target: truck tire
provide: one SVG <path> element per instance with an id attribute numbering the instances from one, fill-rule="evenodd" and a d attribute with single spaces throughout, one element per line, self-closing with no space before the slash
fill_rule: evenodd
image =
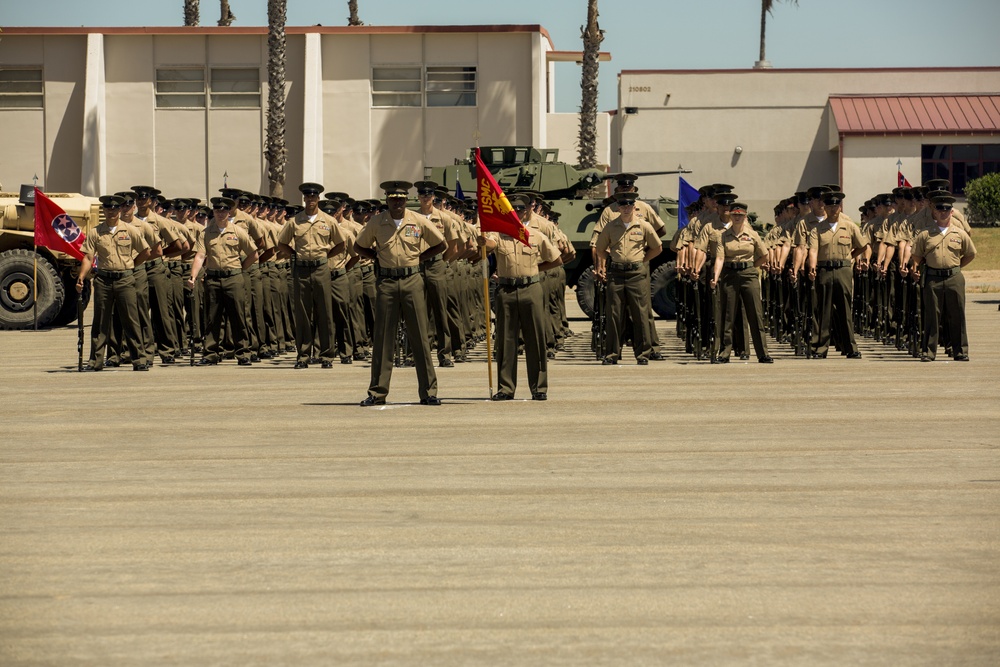
<path id="1" fill-rule="evenodd" d="M 675 262 L 671 261 L 661 265 L 654 270 L 651 276 L 651 290 L 652 308 L 657 315 L 664 319 L 676 319 L 676 292 L 677 286 Z"/>
<path id="2" fill-rule="evenodd" d="M 38 300 L 37 309 L 38 327 L 48 327 L 60 312 L 65 299 L 65 288 L 54 266 L 43 256 L 31 250 L 21 249 L 13 249 L 0 254 L 0 329 L 25 329 L 33 326 L 34 318 L 34 291 L 33 286 L 34 262 L 37 258 Z"/>
<path id="3" fill-rule="evenodd" d="M 578 305 L 588 318 L 592 320 L 594 315 L 594 297 L 595 291 L 593 267 L 589 267 L 581 273 L 577 281 L 576 290 L 576 296 Z"/>

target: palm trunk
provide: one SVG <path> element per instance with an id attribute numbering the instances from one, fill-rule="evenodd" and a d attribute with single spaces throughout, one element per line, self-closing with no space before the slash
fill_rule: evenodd
<path id="1" fill-rule="evenodd" d="M 220 18 L 218 22 L 218 26 L 228 27 L 236 19 L 235 15 L 231 12 L 230 7 L 229 0 L 220 0 Z"/>
<path id="2" fill-rule="evenodd" d="M 285 142 L 285 73 L 286 51 L 285 29 L 286 17 L 286 0 L 268 0 L 268 99 L 266 157 L 268 164 L 269 194 L 274 197 L 283 197 L 287 154 Z"/>
<path id="3" fill-rule="evenodd" d="M 580 126 L 578 139 L 579 147 L 578 162 L 580 168 L 591 168 L 596 166 L 597 124 L 599 57 L 599 49 L 604 36 L 597 22 L 598 15 L 597 0 L 588 0 L 588 12 L 587 25 L 582 29 L 583 47 L 583 58 L 581 80 L 581 96 Z"/>
<path id="4" fill-rule="evenodd" d="M 349 19 L 348 26 L 360 26 L 365 24 L 360 19 L 358 15 L 358 4 L 357 0 L 348 0 L 349 14 Z"/>
<path id="5" fill-rule="evenodd" d="M 770 3 L 762 2 L 760 28 L 759 62 L 763 63 L 766 59 L 765 50 L 766 52 L 766 40 L 765 36 L 766 32 L 766 21 Z"/>
<path id="6" fill-rule="evenodd" d="M 193 26 L 198 26 L 200 22 L 199 9 L 199 0 L 184 0 L 184 26 L 190 27 Z"/>

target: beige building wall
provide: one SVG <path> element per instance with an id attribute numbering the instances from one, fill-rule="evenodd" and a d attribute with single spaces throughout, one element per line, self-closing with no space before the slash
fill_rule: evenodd
<path id="1" fill-rule="evenodd" d="M 904 159 L 903 171 L 913 184 L 920 180 L 920 143 L 945 143 L 938 138 L 845 138 L 845 150 L 840 151 L 839 133 L 827 103 L 830 94 L 875 94 L 1000 92 L 1000 69 L 905 70 L 750 70 L 728 71 L 623 71 L 619 77 L 619 115 L 615 121 L 616 140 L 622 155 L 614 153 L 613 168 L 618 171 L 649 171 L 682 167 L 694 172 L 684 177 L 694 186 L 717 182 L 730 183 L 751 208 L 768 217 L 775 202 L 810 185 L 840 181 L 848 196 L 844 209 L 855 214 L 860 203 L 881 190 L 887 178 L 895 178 L 896 159 Z M 677 196 L 677 176 L 644 177 L 639 183 L 642 194 Z M 994 140 L 964 136 L 955 139 L 955 143 L 977 143 Z"/>
<path id="2" fill-rule="evenodd" d="M 44 109 L 0 109 L 0 140 L 7 149 L 0 154 L 0 180 L 10 189 L 38 174 L 40 183 L 52 190 L 81 191 L 84 142 L 101 144 L 95 154 L 106 155 L 106 172 L 96 179 L 109 192 L 151 182 L 170 196 L 214 196 L 228 173 L 228 185 L 267 193 L 267 164 L 264 157 L 267 100 L 266 31 L 260 28 L 46 29 L 11 28 L 0 41 L 0 66 L 26 65 L 44 68 Z M 451 163 L 477 144 L 543 145 L 548 131 L 546 54 L 552 47 L 543 29 L 530 26 L 487 26 L 482 30 L 453 28 L 289 28 L 287 32 L 286 99 L 286 197 L 297 201 L 296 187 L 303 179 L 305 155 L 310 155 L 309 173 L 321 172 L 326 187 L 365 197 L 381 194 L 377 184 L 386 179 L 420 180 L 428 167 Z M 373 108 L 371 98 L 372 67 L 391 64 L 415 66 L 461 65 L 477 67 L 477 106 L 470 107 Z M 254 68 L 260 73 L 260 108 L 157 108 L 155 86 L 157 68 L 204 68 L 207 88 L 212 67 Z M 84 135 L 84 93 L 87 81 L 87 35 L 103 34 L 103 104 L 90 103 L 92 109 L 103 108 L 105 136 Z M 306 33 L 319 33 L 319 78 L 306 81 Z"/>

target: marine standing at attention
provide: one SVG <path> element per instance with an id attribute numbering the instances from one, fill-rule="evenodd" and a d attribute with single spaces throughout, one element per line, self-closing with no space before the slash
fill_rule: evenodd
<path id="1" fill-rule="evenodd" d="M 368 395 L 359 405 L 367 407 L 385 404 L 390 385 L 396 330 L 402 316 L 414 357 L 418 381 L 419 398 L 422 405 L 441 405 L 437 394 L 437 378 L 431 358 L 424 280 L 420 273 L 420 263 L 445 251 L 445 238 L 433 223 L 425 217 L 407 209 L 407 194 L 413 184 L 403 181 L 386 181 L 380 185 L 385 192 L 388 209 L 373 216 L 358 235 L 355 246 L 358 255 L 378 262 L 371 373 Z"/>

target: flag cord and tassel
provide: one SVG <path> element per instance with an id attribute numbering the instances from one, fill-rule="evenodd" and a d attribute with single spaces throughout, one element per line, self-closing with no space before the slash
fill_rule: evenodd
<path id="1" fill-rule="evenodd" d="M 493 391 L 492 341 L 491 328 L 491 310 L 489 290 L 489 265 L 487 259 L 487 253 L 485 245 L 480 247 L 480 250 L 483 278 L 484 303 L 485 311 L 484 315 L 488 372 L 489 392 L 488 397 L 492 399 Z"/>

